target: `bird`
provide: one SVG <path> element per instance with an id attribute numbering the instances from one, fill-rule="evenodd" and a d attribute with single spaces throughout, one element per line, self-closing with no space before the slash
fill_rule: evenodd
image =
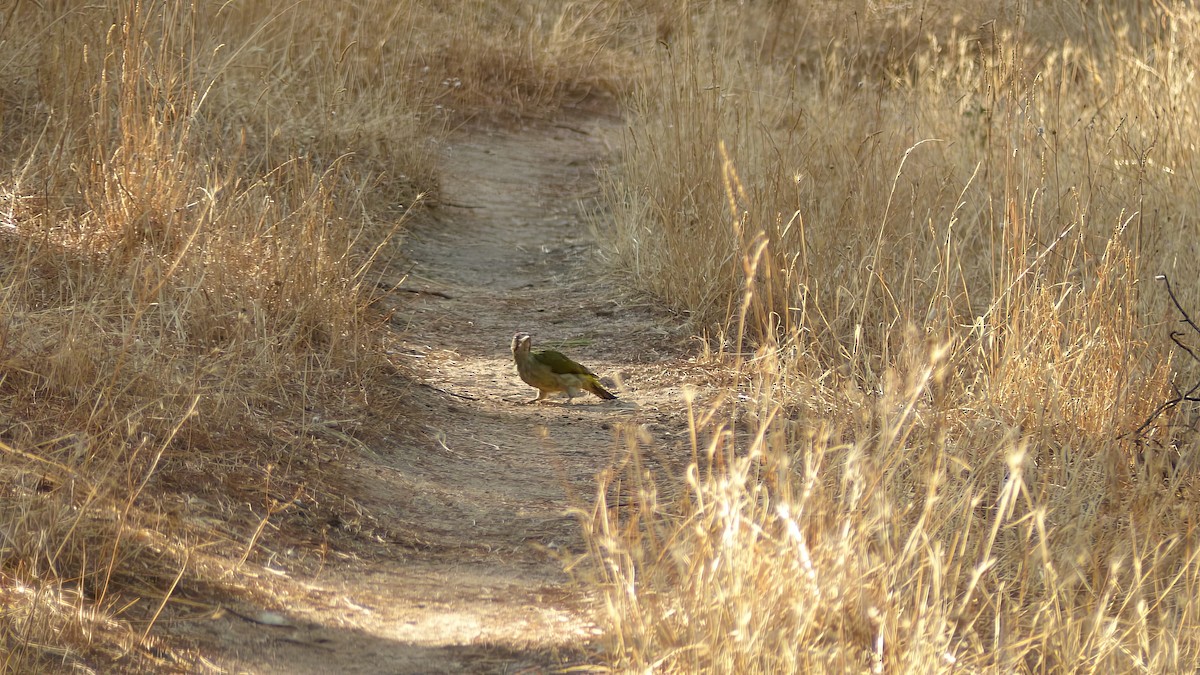
<path id="1" fill-rule="evenodd" d="M 605 400 L 612 400 L 618 398 L 602 386 L 597 375 L 589 369 L 555 350 L 531 351 L 532 338 L 528 333 L 518 332 L 513 336 L 511 348 L 518 372 L 523 381 L 539 390 L 539 396 L 525 403 L 532 404 L 547 398 L 550 393 L 566 392 L 569 403 L 583 391 L 587 391 Z"/>

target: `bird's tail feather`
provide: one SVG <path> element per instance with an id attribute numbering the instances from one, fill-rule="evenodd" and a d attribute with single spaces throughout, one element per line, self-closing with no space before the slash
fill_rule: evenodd
<path id="1" fill-rule="evenodd" d="M 602 399 L 608 400 L 612 400 L 618 397 L 601 386 L 598 380 L 590 377 L 586 384 L 586 387 L 589 391 Z"/>

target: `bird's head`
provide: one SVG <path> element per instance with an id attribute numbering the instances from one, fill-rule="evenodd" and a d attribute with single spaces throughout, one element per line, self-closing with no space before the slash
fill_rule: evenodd
<path id="1" fill-rule="evenodd" d="M 528 352 L 531 346 L 531 337 L 528 333 L 522 332 L 517 332 L 513 337 L 511 347 L 513 353 L 515 354 L 522 350 Z"/>

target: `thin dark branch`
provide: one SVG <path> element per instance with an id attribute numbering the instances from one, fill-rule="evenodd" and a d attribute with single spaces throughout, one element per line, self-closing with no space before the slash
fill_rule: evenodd
<path id="1" fill-rule="evenodd" d="M 415 294 L 429 295 L 447 299 L 454 299 L 454 296 L 441 291 L 420 289 L 402 288 L 395 288 L 394 291 Z"/>
<path id="2" fill-rule="evenodd" d="M 1200 389 L 1199 381 L 1184 393 L 1180 394 L 1179 388 L 1172 384 L 1175 396 L 1157 407 L 1149 417 L 1136 429 L 1135 436 L 1139 436 L 1165 411 L 1185 401 L 1190 402 L 1200 402 L 1200 397 L 1196 394 Z M 1195 334 L 1200 335 L 1200 326 L 1195 323 L 1180 302 L 1175 294 L 1168 278 L 1165 274 L 1160 274 L 1155 278 L 1162 281 L 1166 287 L 1168 295 L 1182 317 L 1180 321 L 1190 327 Z M 1172 331 L 1169 336 L 1173 343 L 1185 352 L 1194 360 L 1200 362 L 1200 356 L 1189 346 L 1183 342 L 1184 332 L 1180 331 Z"/>
<path id="3" fill-rule="evenodd" d="M 1178 331 L 1173 331 L 1170 335 L 1171 340 L 1179 347 L 1190 355 L 1195 360 L 1200 361 L 1200 359 L 1192 349 L 1187 345 L 1183 343 L 1181 339 L 1184 334 Z"/>
<path id="4" fill-rule="evenodd" d="M 444 394 L 466 400 L 476 401 L 480 400 L 478 397 L 452 392 L 427 383 L 420 383 L 421 386 L 437 391 Z"/>
<path id="5" fill-rule="evenodd" d="M 1192 320 L 1190 316 L 1182 306 L 1174 293 L 1169 280 L 1165 274 L 1160 274 L 1156 278 L 1163 281 L 1167 289 L 1168 295 L 1182 316 L 1181 322 L 1188 324 L 1197 334 L 1200 334 L 1200 327 Z"/>

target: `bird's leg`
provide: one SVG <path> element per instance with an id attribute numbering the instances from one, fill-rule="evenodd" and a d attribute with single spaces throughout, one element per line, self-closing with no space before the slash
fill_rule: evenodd
<path id="1" fill-rule="evenodd" d="M 539 402 L 547 397 L 547 392 L 539 389 L 539 393 L 536 398 L 526 402 L 526 404 L 531 404 Z"/>

